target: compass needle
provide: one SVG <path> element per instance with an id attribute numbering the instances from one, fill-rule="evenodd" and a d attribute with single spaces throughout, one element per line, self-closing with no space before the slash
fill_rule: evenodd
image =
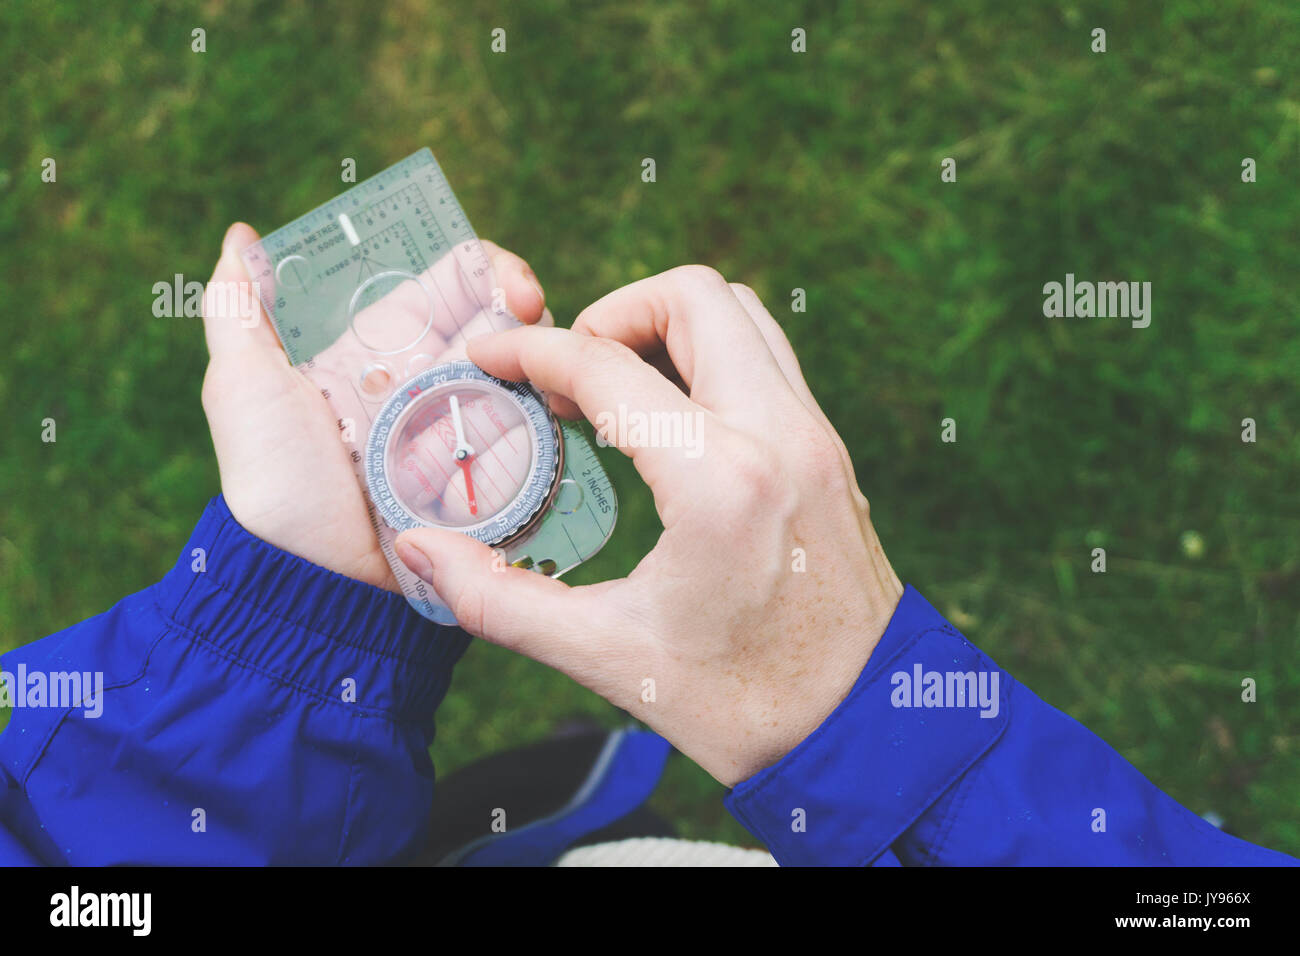
<path id="1" fill-rule="evenodd" d="M 477 516 L 478 510 L 471 474 L 471 470 L 472 464 L 470 460 L 466 459 L 461 461 L 461 467 L 463 472 L 466 488 L 467 498 L 470 514 Z"/>
<path id="2" fill-rule="evenodd" d="M 452 394 L 449 400 L 456 442 L 455 455 L 458 461 L 464 462 L 473 457 L 474 451 L 466 439 L 459 403 L 457 395 Z"/>
<path id="3" fill-rule="evenodd" d="M 376 417 L 367 454 L 367 477 L 376 506 L 389 526 L 400 530 L 421 525 L 433 525 L 458 530 L 494 546 L 515 538 L 532 528 L 551 502 L 563 471 L 563 449 L 558 425 L 539 392 L 527 383 L 507 382 L 491 376 L 466 359 L 437 366 L 417 376 L 389 399 Z M 397 465 L 396 450 L 419 446 L 424 457 L 455 489 L 458 507 L 452 512 L 430 510 L 425 501 L 405 494 L 405 485 L 388 480 Z"/>

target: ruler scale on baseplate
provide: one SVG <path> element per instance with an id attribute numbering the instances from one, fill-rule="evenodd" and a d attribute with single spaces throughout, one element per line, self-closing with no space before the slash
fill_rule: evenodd
<path id="1" fill-rule="evenodd" d="M 494 280 L 492 265 L 431 152 L 425 148 L 269 235 L 244 253 L 244 264 L 291 362 L 320 389 L 337 417 L 341 441 L 357 475 L 381 547 L 405 596 L 424 617 L 451 624 L 454 616 L 394 553 L 393 541 L 399 532 L 423 525 L 456 529 L 497 549 L 512 564 L 556 577 L 594 555 L 611 534 L 617 513 L 615 493 L 582 427 L 555 419 L 536 387 L 495 379 L 466 360 L 465 345 L 473 336 L 518 326 Z"/>

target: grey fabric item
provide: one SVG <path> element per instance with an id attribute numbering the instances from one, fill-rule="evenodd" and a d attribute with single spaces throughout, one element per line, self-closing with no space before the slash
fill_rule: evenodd
<path id="1" fill-rule="evenodd" d="M 648 837 L 622 840 L 579 847 L 565 853 L 554 865 L 567 867 L 637 866 L 654 867 L 775 867 L 779 864 L 766 850 L 748 849 L 717 843 L 669 838 Z"/>

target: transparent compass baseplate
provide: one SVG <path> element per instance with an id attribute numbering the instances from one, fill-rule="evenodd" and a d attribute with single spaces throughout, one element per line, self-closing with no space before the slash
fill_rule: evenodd
<path id="1" fill-rule="evenodd" d="M 326 398 L 367 503 L 378 542 L 404 594 L 419 613 L 441 623 L 455 623 L 450 610 L 398 559 L 392 543 L 401 531 L 424 524 L 461 531 L 496 549 L 504 562 L 558 576 L 594 555 L 609 537 L 617 516 L 617 498 L 583 427 L 552 417 L 542 394 L 530 385 L 497 380 L 467 361 L 465 344 L 475 336 L 520 325 L 507 309 L 489 261 L 430 152 L 424 149 L 267 237 L 244 253 L 245 266 L 289 358 Z"/>

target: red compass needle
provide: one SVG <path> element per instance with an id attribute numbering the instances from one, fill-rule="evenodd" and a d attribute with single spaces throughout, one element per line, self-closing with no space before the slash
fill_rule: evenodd
<path id="1" fill-rule="evenodd" d="M 464 477 L 465 481 L 467 499 L 471 515 L 478 515 L 477 506 L 473 483 L 471 477 L 472 457 L 467 457 L 459 461 Z"/>

